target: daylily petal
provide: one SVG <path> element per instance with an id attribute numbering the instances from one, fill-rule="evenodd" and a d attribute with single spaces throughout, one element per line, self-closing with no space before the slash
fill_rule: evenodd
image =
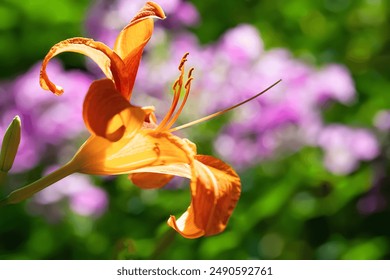
<path id="1" fill-rule="evenodd" d="M 123 59 L 128 76 L 126 80 L 128 83 L 122 92 L 125 96 L 125 97 L 129 99 L 133 88 L 135 79 L 144 48 L 147 43 L 151 38 L 154 26 L 153 18 L 165 19 L 165 14 L 159 5 L 153 2 L 147 2 L 145 5 L 125 28 L 120 33 L 116 40 L 114 47 L 114 51 Z"/>
<path id="2" fill-rule="evenodd" d="M 129 178 L 136 186 L 144 189 L 155 188 L 161 188 L 166 184 L 175 176 L 185 177 L 186 178 L 191 179 L 191 168 L 190 164 L 186 163 L 177 163 L 161 166 L 144 167 L 139 169 L 134 170 L 129 174 Z M 191 155 L 191 147 L 187 146 L 188 155 Z"/>
<path id="3" fill-rule="evenodd" d="M 125 133 L 121 139 L 115 142 L 111 142 L 103 137 L 91 136 L 80 149 L 72 160 L 77 167 L 78 171 L 82 173 L 100 175 L 108 175 L 125 174 L 141 168 L 159 166 L 180 163 L 186 163 L 190 164 L 193 160 L 193 155 L 189 154 L 187 144 L 181 139 L 169 133 L 155 133 L 151 130 L 145 129 L 141 129 L 136 134 L 132 133 L 129 134 Z"/>
<path id="4" fill-rule="evenodd" d="M 161 166 L 148 166 L 134 170 L 131 173 L 141 174 L 143 181 L 139 184 L 147 184 L 148 176 L 152 177 L 161 174 L 175 175 L 191 179 L 191 185 L 192 201 L 186 212 L 178 219 L 173 216 L 169 217 L 168 224 L 186 238 L 197 238 L 201 236 L 215 235 L 223 231 L 238 201 L 241 191 L 241 185 L 239 177 L 236 173 L 230 166 L 218 159 L 211 156 L 200 155 L 196 155 L 193 164 L 188 164 L 180 163 Z M 182 139 L 187 145 L 187 150 L 189 154 L 194 153 L 195 145 L 187 139 Z"/>
<path id="5" fill-rule="evenodd" d="M 162 187 L 171 181 L 174 176 L 173 175 L 154 173 L 135 173 L 129 175 L 129 179 L 133 182 L 133 184 L 140 188 L 145 189 L 151 189 L 160 188 Z"/>
<path id="6" fill-rule="evenodd" d="M 120 77 L 121 73 L 121 69 L 123 69 L 124 65 L 120 57 L 107 46 L 104 44 L 87 38 L 75 37 L 77 38 L 68 39 L 60 42 L 53 46 L 48 53 L 43 61 L 40 76 L 40 84 L 43 89 L 49 90 L 58 95 L 63 93 L 62 87 L 56 85 L 49 80 L 46 70 L 48 62 L 55 56 L 64 52 L 74 52 L 83 54 L 95 61 L 109 79 L 115 80 L 117 88 L 120 88 L 120 81 L 125 79 Z"/>
<path id="7" fill-rule="evenodd" d="M 229 218 L 233 211 L 239 198 L 241 190 L 241 185 L 239 177 L 232 168 L 220 160 L 210 156 L 198 155 L 194 163 L 196 175 L 196 180 L 192 180 L 191 185 L 192 201 L 190 206 L 187 210 L 178 220 L 173 216 L 169 217 L 168 224 L 186 238 L 196 238 L 205 235 L 205 236 L 218 234 L 224 230 Z"/>
<path id="8" fill-rule="evenodd" d="M 120 33 L 117 38 L 114 47 L 114 51 L 124 60 L 135 50 L 141 46 L 143 48 L 150 38 L 152 34 L 154 25 L 153 18 L 165 19 L 165 13 L 159 5 L 153 2 L 147 2 L 144 6 L 131 21 Z"/>
<path id="9" fill-rule="evenodd" d="M 144 124 L 145 128 L 148 128 L 153 129 L 157 127 L 157 119 L 154 112 L 155 111 L 155 107 L 153 106 L 144 106 L 146 107 L 142 107 L 142 109 L 145 113 L 146 114 L 144 122 L 145 122 Z"/>
<path id="10" fill-rule="evenodd" d="M 204 166 L 204 168 L 208 168 L 215 177 L 218 186 L 215 190 L 217 194 L 217 199 L 213 214 L 207 221 L 206 235 L 211 235 L 219 233 L 224 230 L 229 219 L 239 199 L 241 192 L 241 184 L 240 179 L 236 172 L 232 168 L 232 167 L 220 160 L 211 156 L 203 155 L 196 155 L 196 162 L 201 162 Z M 207 180 L 198 180 L 198 187 L 208 183 Z M 198 210 L 198 206 L 194 202 L 194 208 L 196 212 Z M 200 206 L 203 200 L 199 200 Z M 198 223 L 197 219 L 195 218 L 196 223 Z"/>
<path id="11" fill-rule="evenodd" d="M 170 226 L 183 236 L 183 237 L 191 239 L 198 238 L 205 235 L 205 231 L 197 226 L 194 219 L 195 215 L 192 204 L 191 204 L 186 211 L 177 221 L 175 217 L 171 215 L 168 221 L 168 225 Z"/>
<path id="12" fill-rule="evenodd" d="M 111 141 L 116 141 L 120 139 L 126 131 L 129 137 L 136 132 L 142 127 L 146 114 L 143 109 L 133 106 L 116 90 L 113 82 L 107 78 L 102 80 L 98 80 L 92 83 L 85 98 L 83 108 L 83 115 L 85 123 L 90 132 L 93 134 L 106 138 Z"/>

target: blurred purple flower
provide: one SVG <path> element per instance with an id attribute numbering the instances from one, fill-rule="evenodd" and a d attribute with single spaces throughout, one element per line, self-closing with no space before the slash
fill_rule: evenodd
<path id="1" fill-rule="evenodd" d="M 111 47 L 113 46 L 119 30 L 120 30 L 130 22 L 129 15 L 134 15 L 141 9 L 145 2 L 142 0 L 134 0 L 130 1 L 126 0 L 119 0 L 115 1 L 109 0 L 100 0 L 95 2 L 90 11 L 87 19 L 86 26 L 87 32 L 96 40 L 104 42 Z M 183 26 L 192 26 L 198 23 L 199 19 L 199 15 L 195 7 L 191 3 L 181 0 L 157 0 L 158 4 L 162 7 L 166 15 L 168 16 L 166 20 L 156 23 L 157 27 L 162 25 L 166 28 L 179 28 Z"/>
<path id="2" fill-rule="evenodd" d="M 320 104 L 325 102 L 329 100 L 334 100 L 344 104 L 347 104 L 353 101 L 355 97 L 355 90 L 352 79 L 348 70 L 344 66 L 338 65 L 332 64 L 334 65 L 328 65 L 313 75 L 312 79 L 310 81 L 312 85 L 317 100 Z"/>
<path id="3" fill-rule="evenodd" d="M 199 15 L 197 9 L 189 2 L 187 2 L 181 1 L 179 5 L 176 7 L 175 12 L 175 16 L 171 17 L 174 21 L 175 19 L 174 26 L 182 26 L 180 25 L 188 26 L 192 26 L 196 25 L 199 21 Z"/>
<path id="4" fill-rule="evenodd" d="M 219 48 L 220 48 L 220 52 L 229 62 L 234 64 L 243 66 L 249 63 L 253 63 L 260 56 L 263 51 L 263 43 L 259 34 L 258 30 L 254 27 L 250 25 L 246 24 L 242 24 L 233 29 L 227 31 L 222 38 Z"/>
<path id="5" fill-rule="evenodd" d="M 73 211 L 81 215 L 86 216 L 98 216 L 102 215 L 105 211 L 107 207 L 108 201 L 106 193 L 102 190 L 96 187 L 91 186 L 81 190 L 74 194 L 70 198 L 70 206 Z"/>
<path id="6" fill-rule="evenodd" d="M 101 216 L 106 211 L 108 204 L 108 196 L 104 190 L 93 185 L 88 176 L 80 174 L 73 174 L 45 189 L 34 196 L 31 202 L 30 209 L 34 213 L 45 215 L 50 221 L 50 213 L 44 213 L 46 212 L 41 210 L 49 208 L 62 208 L 58 206 L 64 201 L 69 201 L 69 208 L 74 212 L 82 216 L 97 217 Z"/>
<path id="7" fill-rule="evenodd" d="M 325 165 L 330 171 L 336 174 L 347 174 L 353 171 L 357 167 L 360 160 L 373 160 L 379 153 L 379 147 L 376 138 L 368 130 L 351 128 L 346 126 L 338 125 L 331 125 L 324 128 L 321 132 L 318 139 L 318 145 L 324 149 L 325 153 Z"/>
<path id="8" fill-rule="evenodd" d="M 372 188 L 362 197 L 358 200 L 357 207 L 358 211 L 362 214 L 368 215 L 385 210 L 389 202 L 386 200 L 386 196 L 383 191 L 384 191 L 387 185 L 386 181 L 387 177 L 387 169 L 385 165 L 382 165 L 379 160 L 374 166 L 375 167 L 373 177 L 373 181 Z"/>
<path id="9" fill-rule="evenodd" d="M 360 213 L 367 215 L 379 212 L 385 209 L 387 205 L 387 201 L 386 200 L 381 193 L 377 192 L 373 193 L 370 193 L 359 200 L 357 204 L 357 207 Z"/>
<path id="10" fill-rule="evenodd" d="M 379 130 L 384 131 L 389 131 L 390 129 L 390 111 L 388 110 L 382 110 L 378 112 L 377 113 L 374 118 L 374 124 Z"/>
<path id="11" fill-rule="evenodd" d="M 283 82 L 260 98 L 235 111 L 233 120 L 225 126 L 215 144 L 215 148 L 221 155 L 234 164 L 243 167 L 257 163 L 265 159 L 275 157 L 284 153 L 293 152 L 306 145 L 317 145 L 316 139 L 324 128 L 321 113 L 321 106 L 325 101 L 332 100 L 346 103 L 353 102 L 355 92 L 353 82 L 347 70 L 343 66 L 332 65 L 317 69 L 291 57 L 288 51 L 279 49 L 264 52 L 256 59 L 247 63 L 245 67 L 232 66 L 233 71 L 227 67 L 221 71 L 227 79 L 213 86 L 223 93 L 224 98 L 219 102 L 207 102 L 214 105 L 213 111 L 229 106 L 253 95 L 253 88 L 263 88 L 281 78 Z M 371 160 L 378 151 L 378 145 L 373 135 L 363 130 L 357 130 L 354 134 L 359 140 L 354 142 L 352 151 L 333 152 L 327 151 L 325 158 L 325 165 L 332 172 L 345 174 L 354 170 L 358 165 L 358 160 Z M 235 145 L 227 148 L 221 143 L 227 140 Z M 207 89 L 197 88 L 201 92 L 207 92 Z"/>
<path id="12" fill-rule="evenodd" d="M 15 115 L 20 115 L 22 123 L 22 137 L 20 147 L 13 166 L 12 172 L 20 172 L 33 167 L 37 164 L 42 157 L 47 156 L 48 148 L 55 145 L 58 153 L 58 148 L 64 141 L 73 139 L 85 130 L 81 112 L 84 97 L 93 78 L 79 70 L 65 71 L 60 64 L 53 61 L 53 63 L 49 64 L 48 69 L 56 78 L 56 82 L 66 85 L 66 93 L 59 98 L 41 89 L 38 80 L 40 68 L 40 62 L 34 66 L 25 74 L 20 76 L 11 82 L 8 82 L 2 86 L 7 98 L 0 103 L 0 109 L 2 113 L 0 117 L 0 132 L 6 128 Z"/>

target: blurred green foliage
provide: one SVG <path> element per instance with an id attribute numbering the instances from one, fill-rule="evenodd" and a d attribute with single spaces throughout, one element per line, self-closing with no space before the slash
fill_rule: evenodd
<path id="1" fill-rule="evenodd" d="M 1 63 L 0 72 L 0 78 L 14 77 L 15 75 L 23 73 L 30 66 L 44 57 L 49 49 L 56 43 L 67 38 L 79 36 L 83 33 L 83 24 L 90 2 L 86 0 L 47 1 L 43 0 L 29 0 L 25 1 L 17 0 L 2 0 L 0 3 L 0 59 Z M 68 66 L 82 66 L 82 58 L 78 56 L 67 56 L 65 60 Z"/>
<path id="2" fill-rule="evenodd" d="M 357 202 L 379 181 L 382 196 L 386 199 L 390 198 L 389 184 L 388 139 L 382 135 L 383 153 L 375 162 L 365 164 L 350 176 L 334 176 L 324 169 L 321 152 L 313 148 L 306 148 L 284 159 L 276 159 L 241 172 L 243 190 L 242 197 L 225 232 L 218 236 L 193 240 L 186 240 L 165 225 L 170 214 L 180 215 L 190 203 L 189 189 L 146 191 L 131 186 L 125 175 L 112 179 L 95 178 L 97 184 L 108 191 L 110 199 L 109 210 L 97 220 L 80 216 L 69 211 L 62 222 L 50 225 L 43 217 L 30 215 L 26 203 L 0 208 L 0 259 L 148 259 L 152 258 L 171 259 L 388 259 L 390 242 L 389 207 L 368 215 L 362 215 L 357 208 Z M 214 42 L 227 29 L 241 23 L 251 23 L 259 29 L 267 48 L 281 47 L 290 49 L 296 57 L 318 65 L 335 62 L 344 64 L 350 69 L 356 83 L 358 99 L 351 107 L 333 103 L 326 109 L 325 118 L 329 121 L 370 127 L 377 110 L 390 108 L 390 89 L 388 65 L 390 61 L 389 46 L 390 15 L 389 2 L 382 0 L 327 0 L 317 1 L 305 0 L 295 1 L 283 0 L 209 1 L 193 0 L 203 20 L 193 31 L 203 43 Z M 66 38 L 83 35 L 83 23 L 90 4 L 87 0 L 46 1 L 42 0 L 3 0 L 0 4 L 0 76 L 3 80 L 18 75 L 42 58 L 53 44 Z M 84 67 L 79 56 L 62 56 L 68 67 Z M 199 131 L 215 131 L 218 122 L 198 126 Z M 385 168 L 382 176 L 378 179 L 377 165 Z M 204 150 L 210 153 L 211 147 L 206 144 Z M 211 139 L 200 139 L 205 143 Z"/>

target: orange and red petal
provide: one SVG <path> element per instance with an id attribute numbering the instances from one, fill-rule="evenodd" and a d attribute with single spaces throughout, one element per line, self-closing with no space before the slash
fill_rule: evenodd
<path id="1" fill-rule="evenodd" d="M 73 160 L 78 167 L 78 171 L 82 173 L 100 175 L 108 175 L 129 174 L 137 170 L 144 168 L 150 168 L 179 163 L 189 164 L 194 159 L 188 153 L 187 144 L 179 138 L 171 134 L 165 133 L 155 133 L 147 129 L 141 129 L 136 133 L 126 133 L 117 142 L 112 142 L 102 137 L 92 136 L 83 145 L 76 154 Z"/>
<path id="2" fill-rule="evenodd" d="M 173 179 L 174 175 L 156 173 L 142 172 L 144 173 L 139 173 L 129 174 L 129 178 L 132 182 L 135 185 L 140 188 L 145 189 L 152 189 L 161 188 L 171 181 Z"/>
<path id="3" fill-rule="evenodd" d="M 170 226 L 183 236 L 183 237 L 191 239 L 197 238 L 201 237 L 205 235 L 205 230 L 197 226 L 194 220 L 195 214 L 193 210 L 192 203 L 188 208 L 186 212 L 178 219 L 177 220 L 175 216 L 171 215 L 167 222 L 169 226 Z"/>
<path id="4" fill-rule="evenodd" d="M 238 201 L 241 191 L 241 185 L 239 177 L 231 167 L 220 160 L 210 156 L 197 155 L 194 163 L 195 173 L 195 178 L 192 179 L 191 185 L 192 201 L 190 206 L 186 212 L 177 220 L 172 215 L 167 223 L 186 238 L 196 238 L 202 236 L 214 235 L 223 231 L 226 227 L 228 221 Z"/>
<path id="5" fill-rule="evenodd" d="M 83 110 L 83 115 L 84 121 L 91 134 L 103 137 L 111 141 L 116 141 L 120 139 L 127 130 L 127 133 L 136 133 L 142 126 L 146 115 L 143 109 L 133 106 L 117 91 L 113 82 L 108 79 L 101 79 L 93 82 L 89 89 L 84 101 Z"/>
<path id="6" fill-rule="evenodd" d="M 125 28 L 121 31 L 116 40 L 114 47 L 114 51 L 121 57 L 124 62 L 127 74 L 126 81 L 121 91 L 128 100 L 130 97 L 144 48 L 152 36 L 154 25 L 153 18 L 165 19 L 165 14 L 159 5 L 153 2 L 147 2 L 145 5 Z"/>
<path id="7" fill-rule="evenodd" d="M 60 42 L 53 46 L 48 53 L 43 61 L 40 74 L 40 84 L 43 89 L 51 91 L 57 95 L 63 94 L 63 88 L 51 82 L 48 76 L 46 70 L 47 65 L 52 58 L 61 53 L 66 52 L 73 52 L 82 54 L 87 56 L 97 63 L 97 64 L 108 78 L 115 80 L 117 88 L 120 88 L 120 80 L 123 80 L 121 74 L 124 67 L 124 63 L 116 53 L 112 51 L 109 47 L 102 43 L 86 38 L 77 37 L 77 38 L 68 39 Z"/>

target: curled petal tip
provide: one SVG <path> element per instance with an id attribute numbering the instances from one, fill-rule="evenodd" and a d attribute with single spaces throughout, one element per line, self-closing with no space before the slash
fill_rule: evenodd
<path id="1" fill-rule="evenodd" d="M 149 17 L 153 17 L 161 19 L 165 19 L 166 17 L 164 12 L 160 5 L 154 2 L 147 2 L 144 6 L 132 20 L 131 23 L 133 24 L 139 21 Z"/>
<path id="2" fill-rule="evenodd" d="M 154 2 L 150 1 L 145 4 L 149 7 L 150 7 L 153 12 L 154 12 L 155 16 L 161 19 L 165 19 L 166 17 L 166 16 L 161 6 Z"/>
<path id="3" fill-rule="evenodd" d="M 188 212 L 187 212 L 182 215 L 185 217 L 182 217 L 177 220 L 175 216 L 171 215 L 167 222 L 167 224 L 175 230 L 181 235 L 185 238 L 192 239 L 198 238 L 203 236 L 205 235 L 204 231 L 196 227 L 194 223 L 191 218 L 189 218 L 190 222 L 187 221 L 188 214 L 189 215 L 193 215 Z M 190 209 L 188 210 L 192 212 Z"/>
<path id="4" fill-rule="evenodd" d="M 54 45 L 49 51 L 43 61 L 40 73 L 40 85 L 45 90 L 49 90 L 57 95 L 61 95 L 64 91 L 62 87 L 58 86 L 49 79 L 47 71 L 47 67 L 50 60 L 54 57 L 64 52 L 73 52 L 82 54 L 87 56 L 97 63 L 104 73 L 109 79 L 114 79 L 114 77 L 120 77 L 120 70 L 123 63 L 119 57 L 107 46 L 100 42 L 95 41 L 91 39 L 79 37 L 75 37 L 60 42 Z"/>
<path id="5" fill-rule="evenodd" d="M 63 88 L 59 86 L 55 86 L 55 91 L 53 93 L 58 96 L 63 94 L 64 90 Z"/>
<path id="6" fill-rule="evenodd" d="M 41 73 L 40 84 L 41 88 L 45 90 L 49 90 L 50 91 L 56 95 L 59 96 L 63 94 L 64 90 L 61 86 L 56 85 L 48 80 L 47 75 L 43 76 Z"/>

